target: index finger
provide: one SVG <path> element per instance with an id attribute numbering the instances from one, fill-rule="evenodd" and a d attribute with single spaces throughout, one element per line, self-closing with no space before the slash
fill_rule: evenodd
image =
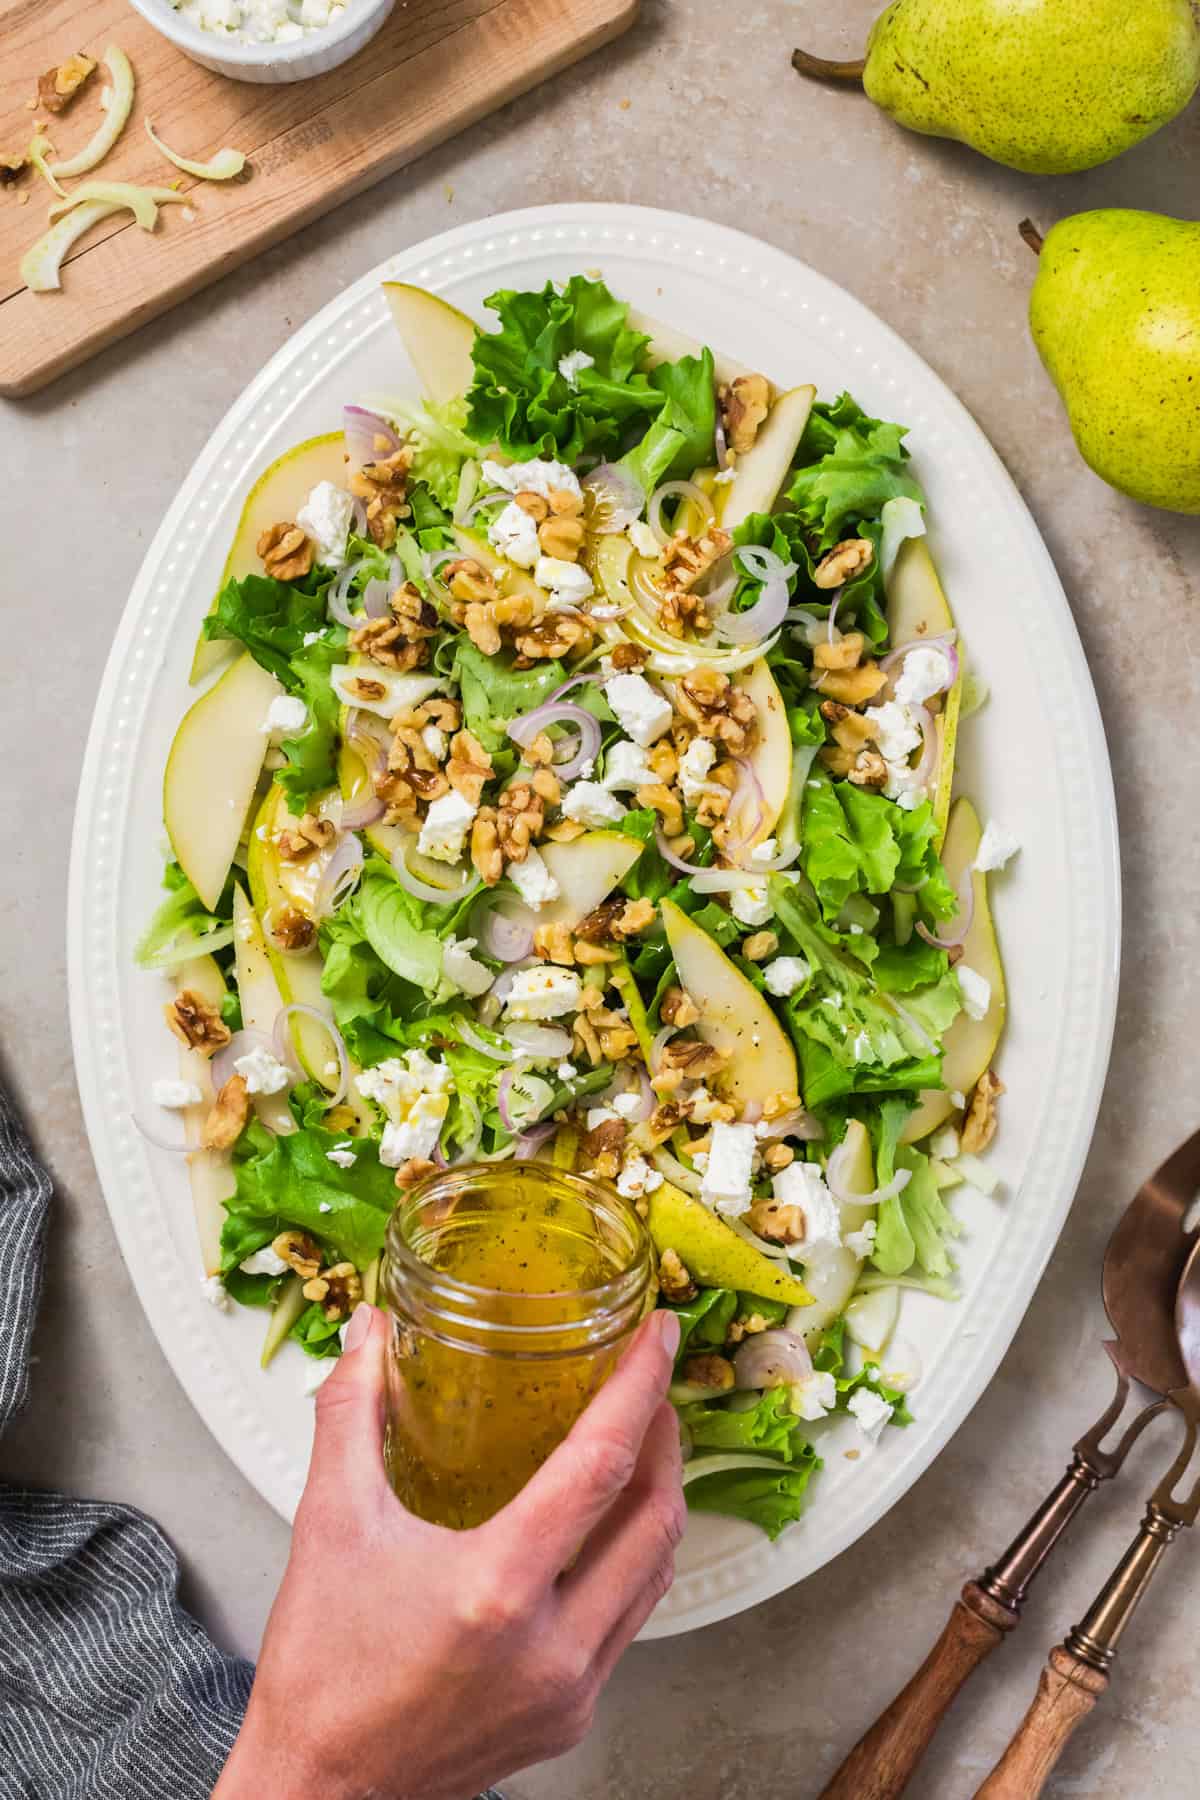
<path id="1" fill-rule="evenodd" d="M 644 1439 L 669 1383 L 679 1339 L 679 1322 L 673 1312 L 658 1310 L 643 1322 L 615 1372 L 595 1396 L 568 1435 L 521 1491 L 484 1530 L 509 1535 L 526 1560 L 532 1550 L 549 1581 L 566 1567 L 633 1478 Z"/>

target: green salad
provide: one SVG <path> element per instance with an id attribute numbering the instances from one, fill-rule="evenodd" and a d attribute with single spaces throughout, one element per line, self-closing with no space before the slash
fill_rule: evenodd
<path id="1" fill-rule="evenodd" d="M 909 1421 L 910 1374 L 888 1359 L 903 1288 L 955 1296 L 953 1187 L 995 1185 L 979 1156 L 995 1132 L 1004 985 L 986 886 L 1017 845 L 952 791 L 957 729 L 985 691 L 970 671 L 926 544 L 925 503 L 899 426 L 734 363 L 635 313 L 595 278 L 494 294 L 486 330 L 426 292 L 392 283 L 386 293 L 423 394 L 355 396 L 337 429 L 279 458 L 251 491 L 192 665 L 201 693 L 180 724 L 165 768 L 166 894 L 137 952 L 142 966 L 167 974 L 180 1072 L 154 1084 L 153 1100 L 184 1123 L 138 1121 L 161 1148 L 188 1151 L 209 1299 L 265 1312 L 264 1364 L 290 1340 L 327 1374 L 354 1304 L 375 1296 L 385 1228 L 398 1194 L 446 1164 L 535 1157 L 611 1182 L 644 1216 L 658 1256 L 658 1298 L 683 1324 L 675 1384 L 690 1505 L 751 1520 L 773 1536 L 798 1517 L 831 1431 L 861 1447 Z"/>

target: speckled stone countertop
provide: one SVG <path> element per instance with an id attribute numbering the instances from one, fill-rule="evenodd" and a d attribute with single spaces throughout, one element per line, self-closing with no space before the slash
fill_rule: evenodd
<path id="1" fill-rule="evenodd" d="M 1014 475 L 1048 542 L 1075 611 L 1107 724 L 1120 808 L 1125 896 L 1124 972 L 1112 1067 L 1094 1150 L 1061 1243 L 999 1375 L 935 1465 L 875 1531 L 797 1590 L 709 1631 L 633 1650 L 612 1682 L 591 1740 L 567 1760 L 508 1783 L 515 1799 L 758 1800 L 766 1793 L 809 1798 L 935 1637 L 961 1581 L 1000 1549 L 1056 1475 L 1107 1394 L 1097 1273 L 1107 1232 L 1142 1178 L 1198 1121 L 1196 1019 L 1200 1011 L 1200 857 L 1194 768 L 1200 743 L 1200 522 L 1143 511 L 1108 490 L 1083 467 L 1024 327 L 1032 264 L 1016 223 L 1113 203 L 1193 215 L 1200 181 L 1200 114 L 1195 110 L 1118 162 L 1089 175 L 1041 182 L 996 167 L 958 146 L 903 134 L 859 96 L 804 85 L 787 64 L 795 40 L 828 54 L 858 54 L 873 2 L 648 0 L 629 37 L 333 214 L 31 401 L 0 409 L 0 601 L 6 626 L 0 732 L 5 850 L 0 892 L 0 1039 L 8 1073 L 57 1178 L 58 1200 L 32 1410 L 0 1447 L 0 1475 L 131 1501 L 161 1520 L 185 1558 L 187 1599 L 223 1643 L 253 1655 L 285 1555 L 288 1534 L 202 1428 L 156 1347 L 118 1255 L 84 1138 L 68 1042 L 64 918 L 70 824 L 95 685 L 142 552 L 194 456 L 241 387 L 297 324 L 389 251 L 463 220 L 548 200 L 625 200 L 692 211 L 758 234 L 844 284 L 910 341 L 970 407 Z M 1186 1541 L 1125 1639 L 1112 1693 L 1076 1738 L 1048 1792 L 1107 1800 L 1178 1800 L 1195 1792 L 1200 1750 L 1200 1562 Z M 1121 1483 L 1102 1493 L 1030 1602 L 1022 1631 L 985 1669 L 910 1789 L 916 1800 L 968 1800 L 1025 1707 L 1045 1650 L 1080 1613 L 1133 1531 L 1165 1449 L 1150 1433 Z"/>

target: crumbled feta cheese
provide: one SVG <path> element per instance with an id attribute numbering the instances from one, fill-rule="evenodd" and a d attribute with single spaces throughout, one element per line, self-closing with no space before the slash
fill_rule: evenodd
<path id="1" fill-rule="evenodd" d="M 534 578 L 538 585 L 549 590 L 552 596 L 550 604 L 552 610 L 573 607 L 590 597 L 594 591 L 594 585 L 586 569 L 569 560 L 542 555 L 538 558 L 534 570 Z"/>
<path id="2" fill-rule="evenodd" d="M 582 491 L 577 477 L 569 467 L 557 461 L 537 459 L 507 465 L 501 465 L 492 460 L 485 460 L 482 465 L 483 478 L 490 488 L 500 488 L 511 494 L 526 492 L 533 493 L 547 499 L 553 491 L 565 492 L 582 501 Z"/>
<path id="3" fill-rule="evenodd" d="M 273 1095 L 289 1088 L 291 1077 L 288 1068 L 265 1047 L 257 1046 L 234 1061 L 234 1070 L 243 1077 L 249 1094 Z"/>
<path id="4" fill-rule="evenodd" d="M 436 761 L 440 762 L 445 760 L 448 749 L 448 740 L 445 732 L 438 726 L 430 724 L 422 728 L 421 735 L 423 746 Z"/>
<path id="5" fill-rule="evenodd" d="M 541 854 L 536 848 L 531 846 L 524 861 L 511 863 L 507 866 L 506 873 L 527 905 L 536 910 L 557 898 L 560 892 L 559 884 L 545 863 Z"/>
<path id="6" fill-rule="evenodd" d="M 201 1102 L 202 1096 L 200 1088 L 195 1084 L 181 1080 L 159 1079 L 152 1084 L 151 1092 L 154 1103 L 161 1107 L 178 1110 Z"/>
<path id="7" fill-rule="evenodd" d="M 619 1115 L 613 1108 L 607 1105 L 598 1105 L 587 1109 L 586 1120 L 587 1130 L 590 1132 L 605 1124 L 617 1119 Z"/>
<path id="8" fill-rule="evenodd" d="M 717 1099 L 702 1083 L 694 1089 L 690 1097 L 689 1116 L 694 1123 L 700 1124 L 712 1122 L 725 1116 L 725 1104 Z"/>
<path id="9" fill-rule="evenodd" d="M 538 536 L 537 521 L 514 500 L 503 509 L 488 527 L 488 539 L 495 549 L 511 562 L 525 569 L 532 569 L 541 554 Z"/>
<path id="10" fill-rule="evenodd" d="M 624 732 L 638 744 L 646 748 L 671 727 L 673 713 L 670 701 L 650 685 L 643 675 L 636 673 L 620 673 L 606 683 L 605 696 Z"/>
<path id="11" fill-rule="evenodd" d="M 794 1161 L 773 1177 L 773 1192 L 777 1205 L 799 1208 L 803 1216 L 805 1227 L 803 1238 L 791 1252 L 801 1260 L 820 1251 L 833 1251 L 841 1246 L 839 1207 L 817 1165 L 813 1163 Z"/>
<path id="12" fill-rule="evenodd" d="M 752 1125 L 718 1122 L 712 1127 L 711 1144 L 703 1174 L 701 1197 L 718 1212 L 736 1216 L 748 1211 L 752 1201 L 751 1182 L 755 1150 L 755 1133 Z"/>
<path id="13" fill-rule="evenodd" d="M 343 1169 L 348 1169 L 354 1166 L 357 1160 L 357 1154 L 354 1150 L 338 1146 L 325 1153 L 327 1159 L 336 1166 Z"/>
<path id="14" fill-rule="evenodd" d="M 645 1107 L 645 1100 L 639 1092 L 632 1091 L 615 1095 L 611 1103 L 613 1111 L 619 1116 L 627 1120 L 634 1118 Z"/>
<path id="15" fill-rule="evenodd" d="M 836 1405 L 837 1395 L 836 1380 L 830 1372 L 815 1371 L 790 1385 L 790 1410 L 803 1421 L 816 1422 L 832 1411 Z"/>
<path id="16" fill-rule="evenodd" d="M 303 700 L 296 696 L 284 694 L 276 697 L 270 704 L 259 730 L 269 737 L 273 745 L 279 744 L 284 737 L 294 736 L 303 731 L 308 719 L 308 709 Z"/>
<path id="17" fill-rule="evenodd" d="M 748 927 L 755 928 L 765 925 L 772 916 L 773 911 L 765 884 L 753 884 L 733 890 L 731 897 L 731 910 L 735 918 Z"/>
<path id="18" fill-rule="evenodd" d="M 773 837 L 769 837 L 751 849 L 749 856 L 750 863 L 761 867 L 772 862 L 775 858 L 777 853 L 777 840 Z"/>
<path id="19" fill-rule="evenodd" d="M 565 1061 L 559 1064 L 556 1072 L 559 1079 L 564 1082 L 573 1080 L 578 1074 L 577 1066 L 569 1061 Z"/>
<path id="20" fill-rule="evenodd" d="M 402 1123 L 396 1124 L 389 1121 L 384 1127 L 378 1154 L 381 1166 L 396 1168 L 412 1159 L 428 1160 L 437 1146 L 448 1108 L 448 1097 L 442 1094 L 421 1094 L 413 1100 Z"/>
<path id="21" fill-rule="evenodd" d="M 625 815 L 626 809 L 600 782 L 581 780 L 566 790 L 562 797 L 561 805 L 564 816 L 593 829 L 600 829 L 619 822 Z"/>
<path id="22" fill-rule="evenodd" d="M 423 1050 L 406 1051 L 402 1057 L 389 1058 L 356 1076 L 356 1085 L 361 1096 L 378 1104 L 393 1124 L 404 1124 L 413 1107 L 422 1097 L 431 1095 L 443 1100 L 443 1116 L 448 1107 L 452 1072 L 446 1063 L 436 1063 Z"/>
<path id="23" fill-rule="evenodd" d="M 516 972 L 506 1005 L 506 1011 L 513 1019 L 534 1021 L 547 1019 L 578 1011 L 581 997 L 581 978 L 575 970 L 552 966 L 539 966 Z"/>
<path id="24" fill-rule="evenodd" d="M 240 1271 L 248 1275 L 265 1275 L 276 1277 L 287 1273 L 289 1266 L 275 1251 L 271 1246 L 267 1245 L 255 1252 L 239 1264 Z"/>
<path id="25" fill-rule="evenodd" d="M 651 560 L 657 560 L 661 552 L 661 547 L 653 530 L 647 522 L 635 519 L 627 528 L 627 535 L 634 549 L 641 557 Z"/>
<path id="26" fill-rule="evenodd" d="M 719 790 L 718 785 L 707 780 L 716 758 L 716 747 L 710 739 L 697 735 L 688 745 L 679 761 L 678 777 L 685 804 L 694 810 L 704 796 Z"/>
<path id="27" fill-rule="evenodd" d="M 323 27 L 329 23 L 330 13 L 330 0 L 301 0 L 300 23 L 307 27 Z"/>
<path id="28" fill-rule="evenodd" d="M 796 992 L 810 977 L 812 972 L 809 964 L 805 959 L 795 956 L 778 956 L 763 966 L 764 981 L 769 992 L 777 997 L 787 997 Z"/>
<path id="29" fill-rule="evenodd" d="M 478 808 L 454 789 L 430 804 L 418 838 L 418 851 L 436 860 L 451 863 L 457 863 L 463 854 L 467 834 Z"/>
<path id="30" fill-rule="evenodd" d="M 663 1182 L 663 1175 L 653 1168 L 641 1155 L 631 1158 L 625 1165 L 617 1179 L 616 1185 L 618 1193 L 627 1198 L 637 1198 L 655 1191 Z"/>
<path id="31" fill-rule="evenodd" d="M 615 740 L 605 754 L 603 785 L 611 791 L 636 788 L 653 783 L 656 779 L 649 765 L 644 747 L 625 738 Z"/>
<path id="32" fill-rule="evenodd" d="M 242 10 L 238 0 L 198 0 L 195 10 L 202 28 L 215 31 L 236 31 L 242 22 Z"/>
<path id="33" fill-rule="evenodd" d="M 481 996 L 492 986 L 495 977 L 488 967 L 470 954 L 477 946 L 477 939 L 473 937 L 458 939 L 451 936 L 444 946 L 442 963 L 443 973 L 461 992 L 473 996 Z"/>
<path id="34" fill-rule="evenodd" d="M 870 1219 L 858 1230 L 847 1233 L 843 1239 L 844 1247 L 854 1255 L 865 1260 L 872 1254 L 878 1228 L 875 1219 Z"/>
<path id="35" fill-rule="evenodd" d="M 921 704 L 950 685 L 951 667 L 949 658 L 943 648 L 919 646 L 905 656 L 900 673 L 894 682 L 895 699 L 902 705 L 908 706 Z"/>
<path id="36" fill-rule="evenodd" d="M 863 1435 L 872 1441 L 877 1440 L 884 1426 L 892 1416 L 894 1408 L 868 1387 L 862 1387 L 848 1400 L 848 1410 L 855 1417 Z"/>
<path id="37" fill-rule="evenodd" d="M 975 1020 L 982 1020 L 988 1012 L 991 1000 L 991 985 L 988 979 L 965 963 L 959 962 L 955 970 L 964 1007 L 969 1017 Z"/>
<path id="38" fill-rule="evenodd" d="M 560 374 L 572 389 L 577 389 L 579 373 L 594 366 L 595 359 L 583 349 L 574 349 L 559 359 L 557 367 Z"/>
<path id="39" fill-rule="evenodd" d="M 958 1156 L 960 1148 L 960 1139 L 958 1131 L 952 1126 L 946 1126 L 931 1137 L 929 1144 L 930 1154 L 942 1161 L 951 1161 Z"/>
<path id="40" fill-rule="evenodd" d="M 218 1311 L 229 1312 L 231 1304 L 230 1298 L 222 1280 L 216 1274 L 201 1278 L 201 1289 L 204 1299 Z"/>
<path id="41" fill-rule="evenodd" d="M 893 800 L 905 795 L 915 804 L 911 789 L 909 757 L 922 743 L 922 735 L 907 706 L 893 700 L 866 710 L 865 716 L 872 726 L 876 744 L 888 770 L 886 795 Z"/>
<path id="42" fill-rule="evenodd" d="M 315 542 L 318 561 L 329 567 L 340 568 L 345 559 L 347 540 L 354 513 L 353 496 L 328 481 L 322 481 L 315 486 L 296 516 L 296 524 Z"/>
<path id="43" fill-rule="evenodd" d="M 977 870 L 984 873 L 1002 869 L 1020 848 L 1019 840 L 994 820 L 989 820 L 984 830 L 973 866 Z"/>

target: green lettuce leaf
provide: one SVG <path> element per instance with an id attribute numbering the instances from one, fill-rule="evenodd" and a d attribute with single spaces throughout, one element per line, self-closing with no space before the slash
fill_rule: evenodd
<path id="1" fill-rule="evenodd" d="M 789 1408 L 789 1393 L 787 1387 L 777 1387 L 763 1393 L 753 1410 L 731 1411 L 721 1405 L 701 1402 L 680 1408 L 680 1418 L 689 1431 L 694 1452 L 747 1450 L 765 1452 L 789 1463 L 802 1459 L 808 1448 L 796 1416 Z"/>
<path id="2" fill-rule="evenodd" d="M 798 467 L 786 494 L 808 530 L 818 535 L 818 553 L 826 551 L 849 533 L 851 527 L 864 520 L 877 520 L 886 501 L 902 495 L 924 505 L 923 491 L 907 471 L 908 453 L 903 444 L 904 427 L 868 417 L 845 392 L 834 403 L 819 403 L 813 407 L 797 457 Z"/>
<path id="3" fill-rule="evenodd" d="M 291 813 L 302 814 L 314 794 L 336 783 L 340 703 L 330 683 L 330 669 L 344 658 L 344 650 L 325 637 L 292 655 L 288 684 L 290 691 L 299 695 L 308 707 L 308 719 L 301 734 L 283 740 L 280 746 L 288 766 L 276 772 L 275 780 L 286 792 Z"/>
<path id="4" fill-rule="evenodd" d="M 304 1229 L 340 1260 L 348 1260 L 363 1269 L 382 1249 L 386 1227 L 397 1198 L 392 1171 L 379 1164 L 377 1146 L 372 1139 L 355 1139 L 357 1155 L 354 1165 L 344 1170 L 328 1160 L 327 1152 L 343 1139 L 317 1127 L 301 1128 L 290 1135 L 275 1137 L 253 1120 L 240 1142 L 235 1165 L 236 1191 L 227 1203 L 227 1215 L 222 1233 L 222 1272 L 230 1270 L 285 1229 Z"/>
<path id="5" fill-rule="evenodd" d="M 464 635 L 457 640 L 452 677 L 460 689 L 465 724 L 486 750 L 496 752 L 507 744 L 506 729 L 510 721 L 536 708 L 568 678 L 563 664 L 557 660 L 540 661 L 530 669 L 516 669 L 510 652 L 487 656 Z"/>
<path id="6" fill-rule="evenodd" d="M 135 959 L 140 966 L 148 969 L 171 968 L 190 957 L 224 947 L 232 941 L 233 876 L 229 876 L 214 913 L 206 909 L 178 862 L 171 860 L 164 866 L 163 885 L 168 891 L 136 946 Z"/>
<path id="7" fill-rule="evenodd" d="M 688 1509 L 742 1518 L 757 1525 L 773 1540 L 790 1524 L 800 1518 L 804 1509 L 806 1489 L 812 1477 L 823 1466 L 812 1444 L 805 1444 L 800 1461 L 795 1466 L 785 1467 L 765 1460 L 761 1471 L 752 1467 L 724 1470 L 690 1481 L 684 1489 Z"/>
<path id="8" fill-rule="evenodd" d="M 801 867 L 816 892 L 827 920 L 836 918 L 851 893 L 886 894 L 893 884 L 900 861 L 900 846 L 893 818 L 902 810 L 880 795 L 816 773 L 810 775 L 801 822 Z"/>
<path id="9" fill-rule="evenodd" d="M 291 666 L 293 658 L 301 652 L 305 635 L 327 629 L 326 594 L 333 576 L 318 565 L 299 583 L 286 583 L 255 574 L 228 581 L 218 596 L 214 610 L 204 619 L 204 636 L 210 639 L 233 639 L 242 642 L 260 665 L 273 674 L 291 692 L 301 691 Z"/>
<path id="10" fill-rule="evenodd" d="M 649 374 L 650 383 L 665 396 L 665 404 L 639 444 L 620 460 L 648 497 L 659 484 L 668 479 L 691 475 L 698 465 L 713 460 L 716 411 L 714 368 L 711 353 L 706 347 L 700 357 L 685 356 L 677 362 L 657 365 Z"/>

